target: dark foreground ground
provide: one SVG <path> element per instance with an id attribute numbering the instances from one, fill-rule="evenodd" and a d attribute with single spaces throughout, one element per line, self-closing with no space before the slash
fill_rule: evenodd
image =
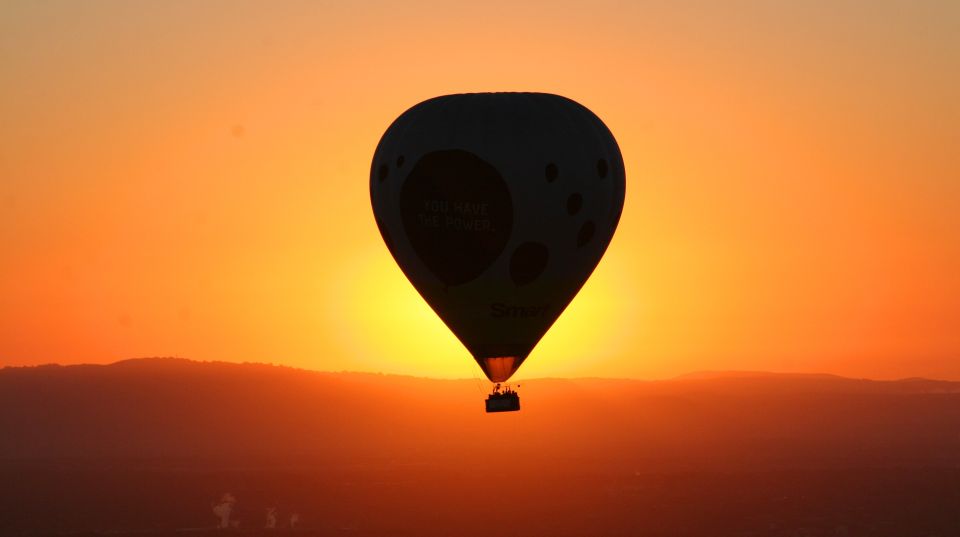
<path id="1" fill-rule="evenodd" d="M 371 375 L 321 374 L 264 366 L 143 361 L 90 368 L 0 369 L 0 535 L 178 535 L 507 536 L 960 536 L 960 389 L 953 383 L 914 380 L 886 383 L 815 376 L 727 375 L 652 383 L 621 381 L 531 381 L 522 387 L 524 411 L 492 417 L 482 413 L 482 396 L 471 381 L 440 381 Z M 216 531 L 212 504 L 227 491 L 237 498 L 232 516 L 239 528 Z M 277 507 L 279 530 L 264 530 L 266 507 Z M 298 530 L 287 529 L 293 512 L 301 516 Z"/>
<path id="2" fill-rule="evenodd" d="M 953 536 L 960 533 L 960 469 L 803 471 L 719 474 L 698 472 L 597 474 L 562 472 L 549 476 L 481 476 L 468 470 L 357 468 L 335 471 L 284 469 L 236 469 L 209 471 L 156 467 L 99 468 L 66 464 L 56 467 L 3 470 L 5 533 L 29 535 L 216 535 L 284 532 L 311 535 L 377 536 L 381 535 L 438 536 L 540 535 L 573 536 L 611 535 L 688 536 L 744 535 L 798 536 L 802 535 Z M 238 500 L 236 511 L 239 530 L 215 530 L 210 503 L 227 485 Z M 286 526 L 291 511 L 301 514 L 301 529 L 262 531 L 265 505 L 277 505 L 280 526 Z"/>

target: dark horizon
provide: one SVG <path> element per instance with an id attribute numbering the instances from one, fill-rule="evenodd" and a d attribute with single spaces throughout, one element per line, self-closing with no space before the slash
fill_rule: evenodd
<path id="1" fill-rule="evenodd" d="M 828 376 L 774 375 L 643 381 L 607 379 L 540 379 L 521 383 L 522 411 L 505 415 L 484 414 L 485 383 L 358 373 L 319 373 L 279 366 L 146 359 L 109 365 L 6 368 L 0 371 L 0 483 L 14 484 L 0 489 L 0 535 L 30 536 L 171 533 L 178 528 L 213 528 L 216 521 L 210 505 L 228 491 L 237 498 L 235 514 L 247 530 L 264 527 L 264 509 L 278 503 L 281 520 L 296 509 L 308 534 L 357 536 L 406 535 L 423 537 L 508 535 L 697 537 L 730 536 L 861 535 L 900 537 L 906 534 L 947 535 L 960 526 L 960 435 L 960 383 L 927 380 L 869 381 Z"/>
<path id="2" fill-rule="evenodd" d="M 960 384 L 960 378 L 944 378 L 921 376 L 894 377 L 890 378 L 874 377 L 859 377 L 819 371 L 803 372 L 763 370 L 696 370 L 670 377 L 650 378 L 591 376 L 564 376 L 524 378 L 520 376 L 511 380 L 508 384 L 547 380 L 600 380 L 641 382 L 645 383 L 687 380 L 704 380 L 722 378 L 777 377 L 812 378 L 833 378 L 856 381 L 865 381 L 887 383 L 914 381 L 926 381 L 956 383 Z M 202 360 L 178 356 L 143 356 L 141 357 L 125 358 L 110 362 L 90 362 L 64 363 L 56 362 L 18 365 L 1 365 L 0 371 L 11 369 L 27 369 L 49 367 L 86 367 L 90 366 L 105 367 L 148 361 L 162 361 L 166 360 L 200 364 L 247 365 L 273 367 L 322 374 L 350 374 L 446 381 L 479 381 L 492 384 L 478 374 L 473 377 L 437 377 L 398 373 L 355 370 L 327 370 L 293 366 L 278 362 L 253 361 Z"/>

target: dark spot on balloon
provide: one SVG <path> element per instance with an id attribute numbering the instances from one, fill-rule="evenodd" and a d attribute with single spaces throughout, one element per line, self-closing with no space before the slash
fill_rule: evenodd
<path id="1" fill-rule="evenodd" d="M 573 193 L 568 197 L 567 204 L 567 210 L 568 214 L 572 216 L 578 213 L 581 209 L 583 200 L 582 196 L 578 193 Z"/>
<path id="2" fill-rule="evenodd" d="M 525 285 L 535 280 L 545 270 L 549 257 L 549 252 L 546 246 L 542 244 L 533 242 L 526 242 L 517 247 L 511 256 L 510 265 L 510 274 L 513 281 L 517 286 Z"/>
<path id="3" fill-rule="evenodd" d="M 545 168 L 545 177 L 547 181 L 552 183 L 557 179 L 558 175 L 558 167 L 553 163 L 548 163 Z"/>
<path id="4" fill-rule="evenodd" d="M 593 236 L 595 231 L 595 227 L 592 221 L 586 221 L 581 227 L 578 233 L 577 240 L 577 247 L 581 247 L 589 243 Z"/>
<path id="5" fill-rule="evenodd" d="M 473 280 L 490 267 L 504 251 L 511 234 L 513 222 L 513 201 L 506 183 L 496 168 L 474 154 L 463 150 L 441 150 L 425 154 L 413 164 L 400 191 L 400 214 L 404 231 L 411 247 L 430 272 L 445 286 L 457 286 Z"/>
<path id="6" fill-rule="evenodd" d="M 388 176 L 389 172 L 389 168 L 386 164 L 382 164 L 379 168 L 378 173 L 378 178 L 380 182 L 383 182 Z"/>
<path id="7" fill-rule="evenodd" d="M 402 167 L 405 161 L 405 159 L 403 155 L 401 155 L 397 157 L 396 162 L 396 167 L 398 168 Z"/>
<path id="8" fill-rule="evenodd" d="M 601 159 L 597 161 L 597 173 L 600 178 L 606 178 L 608 171 L 608 165 L 606 159 Z"/>

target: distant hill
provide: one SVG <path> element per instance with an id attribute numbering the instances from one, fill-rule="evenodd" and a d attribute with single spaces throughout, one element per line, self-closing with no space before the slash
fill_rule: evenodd
<path id="1" fill-rule="evenodd" d="M 178 528 L 211 528 L 215 522 L 210 503 L 228 491 L 239 499 L 234 516 L 247 528 L 262 527 L 266 506 L 278 507 L 282 521 L 297 511 L 308 534 L 370 537 L 382 535 L 439 536 L 730 535 L 952 535 L 960 524 L 960 383 L 913 379 L 885 382 L 817 375 L 742 373 L 701 374 L 659 382 L 594 379 L 541 379 L 522 383 L 522 412 L 488 416 L 482 410 L 487 385 L 471 380 L 441 380 L 359 373 L 321 373 L 260 364 L 205 363 L 174 359 L 142 359 L 106 365 L 50 366 L 0 369 L 0 535 L 124 535 L 166 535 Z"/>
<path id="2" fill-rule="evenodd" d="M 675 380 L 700 380 L 730 378 L 787 378 L 820 379 L 842 379 L 843 377 L 837 375 L 816 373 L 781 373 L 761 371 L 744 371 L 728 370 L 726 371 L 698 371 L 678 376 Z"/>
<path id="3" fill-rule="evenodd" d="M 547 379 L 525 381 L 521 389 L 523 411 L 512 415 L 485 415 L 481 408 L 488 386 L 473 380 L 442 380 L 360 373 L 322 373 L 261 364 L 238 364 L 162 358 L 130 360 L 107 365 L 48 366 L 1 369 L 0 380 L 0 458 L 92 458 L 277 459 L 361 461 L 388 458 L 412 461 L 468 458 L 480 464 L 495 464 L 488 455 L 493 447 L 508 445 L 512 461 L 579 460 L 590 464 L 739 466 L 854 463 L 875 465 L 960 463 L 960 383 L 928 380 L 874 381 L 831 376 L 746 373 L 701 374 L 658 382 L 594 379 Z"/>

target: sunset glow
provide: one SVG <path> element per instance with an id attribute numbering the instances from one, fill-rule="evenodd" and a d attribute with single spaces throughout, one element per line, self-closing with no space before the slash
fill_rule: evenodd
<path id="1" fill-rule="evenodd" d="M 619 229 L 593 276 L 520 370 L 517 377 L 668 377 L 698 370 L 756 370 L 829 373 L 875 378 L 922 376 L 960 380 L 960 59 L 960 5 L 947 2 L 844 4 L 830 8 L 772 3 L 705 3 L 696 10 L 671 4 L 486 2 L 471 6 L 422 1 L 399 3 L 243 3 L 156 3 L 150 10 L 120 2 L 8 3 L 0 9 L 0 365 L 105 362 L 140 356 L 178 356 L 201 360 L 269 362 L 316 370 L 355 370 L 438 377 L 483 378 L 474 361 L 402 275 L 380 238 L 370 207 L 368 184 L 371 154 L 393 118 L 423 99 L 450 93 L 505 90 L 551 92 L 574 98 L 602 117 L 620 144 L 627 171 L 627 197 Z"/>

